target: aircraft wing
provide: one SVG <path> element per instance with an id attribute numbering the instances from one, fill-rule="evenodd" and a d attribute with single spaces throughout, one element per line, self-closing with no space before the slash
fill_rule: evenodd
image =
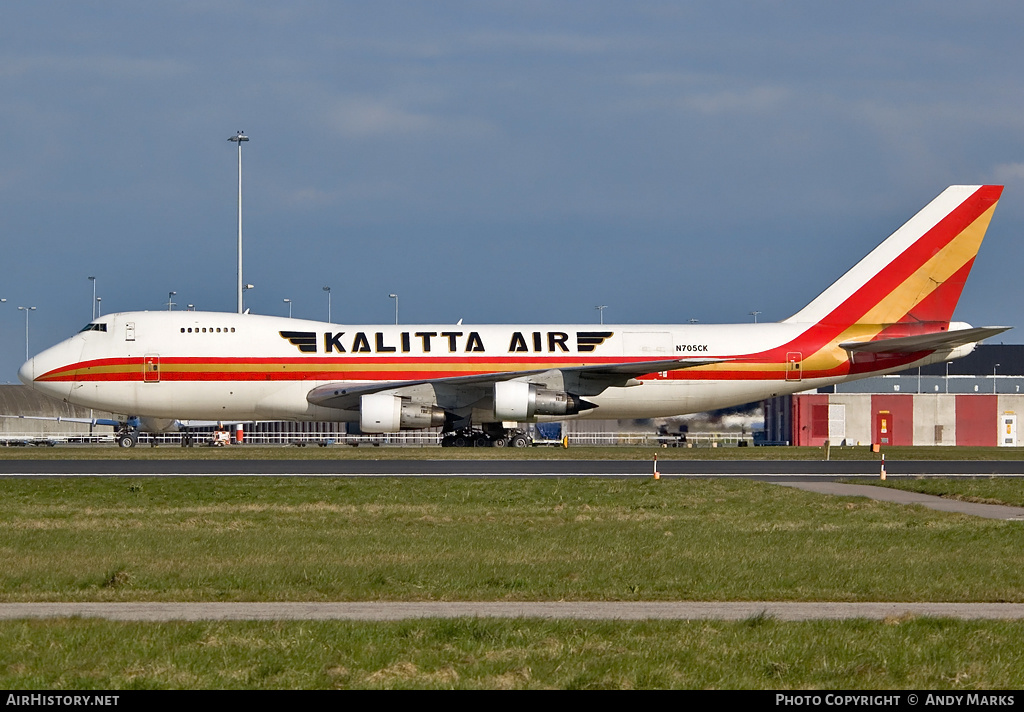
<path id="1" fill-rule="evenodd" d="M 106 418 L 86 418 L 55 416 L 36 416 L 0 414 L 0 418 L 38 420 L 108 426 L 119 428 L 125 425 L 139 426 L 140 422 L 138 418 L 126 418 L 121 420 Z M 231 423 L 242 422 L 247 423 L 255 421 L 238 421 L 186 420 L 177 420 L 173 422 L 180 428 L 217 426 L 226 422 Z"/>
<path id="2" fill-rule="evenodd" d="M 843 342 L 838 345 L 849 352 L 886 353 L 909 353 L 950 349 L 976 342 L 1005 332 L 1013 327 L 979 327 L 942 332 L 861 342 Z"/>
<path id="3" fill-rule="evenodd" d="M 2 418 L 54 421 L 55 422 L 67 422 L 84 424 L 118 426 L 118 421 L 110 419 L 96 418 L 83 418 L 56 416 L 38 416 L 12 415 L 0 414 Z"/>
<path id="4" fill-rule="evenodd" d="M 600 383 L 605 382 L 605 387 L 635 385 L 633 377 L 655 372 L 683 369 L 723 362 L 728 359 L 675 359 L 559 367 L 522 371 L 512 371 L 418 380 L 362 383 L 345 382 L 324 384 L 311 390 L 307 395 L 307 401 L 315 405 L 339 409 L 358 409 L 361 396 L 387 391 L 393 391 L 425 385 L 459 388 L 468 388 L 489 386 L 497 382 L 521 379 L 528 381 L 543 374 L 550 374 L 555 371 Z"/>

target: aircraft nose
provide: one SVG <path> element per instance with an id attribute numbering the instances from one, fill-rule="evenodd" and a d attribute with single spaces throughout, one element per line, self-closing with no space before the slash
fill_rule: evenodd
<path id="1" fill-rule="evenodd" d="M 20 381 L 27 386 L 32 386 L 34 379 L 35 369 L 34 358 L 28 360 L 22 365 L 17 374 Z"/>

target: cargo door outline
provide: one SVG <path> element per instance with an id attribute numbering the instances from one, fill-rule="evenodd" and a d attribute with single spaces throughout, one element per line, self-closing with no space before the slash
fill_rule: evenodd
<path id="1" fill-rule="evenodd" d="M 143 383 L 160 383 L 160 359 L 158 354 L 146 354 L 143 360 Z"/>
<path id="2" fill-rule="evenodd" d="M 788 352 L 786 358 L 786 371 L 785 380 L 791 382 L 798 382 L 802 380 L 802 352 Z"/>

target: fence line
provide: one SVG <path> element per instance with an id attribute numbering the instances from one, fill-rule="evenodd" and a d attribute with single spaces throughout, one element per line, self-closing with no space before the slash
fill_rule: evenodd
<path id="1" fill-rule="evenodd" d="M 244 432 L 243 444 L 281 446 L 362 446 L 435 447 L 440 445 L 440 433 L 436 431 L 414 431 L 374 435 L 355 435 L 330 431 L 290 432 Z M 753 445 L 750 433 L 723 432 L 689 433 L 684 436 L 637 432 L 573 432 L 567 434 L 570 446 L 719 447 L 729 447 Z M 0 446 L 43 446 L 61 444 L 113 444 L 114 433 L 90 434 L 81 432 L 12 432 L 0 434 Z M 140 433 L 138 445 L 180 445 L 183 433 Z M 204 431 L 192 433 L 194 445 L 206 445 L 211 435 Z M 541 444 L 561 444 L 561 440 L 545 441 Z"/>

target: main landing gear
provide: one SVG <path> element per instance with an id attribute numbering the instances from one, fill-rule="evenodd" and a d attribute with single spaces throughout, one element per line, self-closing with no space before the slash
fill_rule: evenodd
<path id="1" fill-rule="evenodd" d="M 519 448 L 526 447 L 532 444 L 532 439 L 524 430 L 501 428 L 485 430 L 474 430 L 470 427 L 456 431 L 444 434 L 441 440 L 441 447 L 514 447 Z"/>

